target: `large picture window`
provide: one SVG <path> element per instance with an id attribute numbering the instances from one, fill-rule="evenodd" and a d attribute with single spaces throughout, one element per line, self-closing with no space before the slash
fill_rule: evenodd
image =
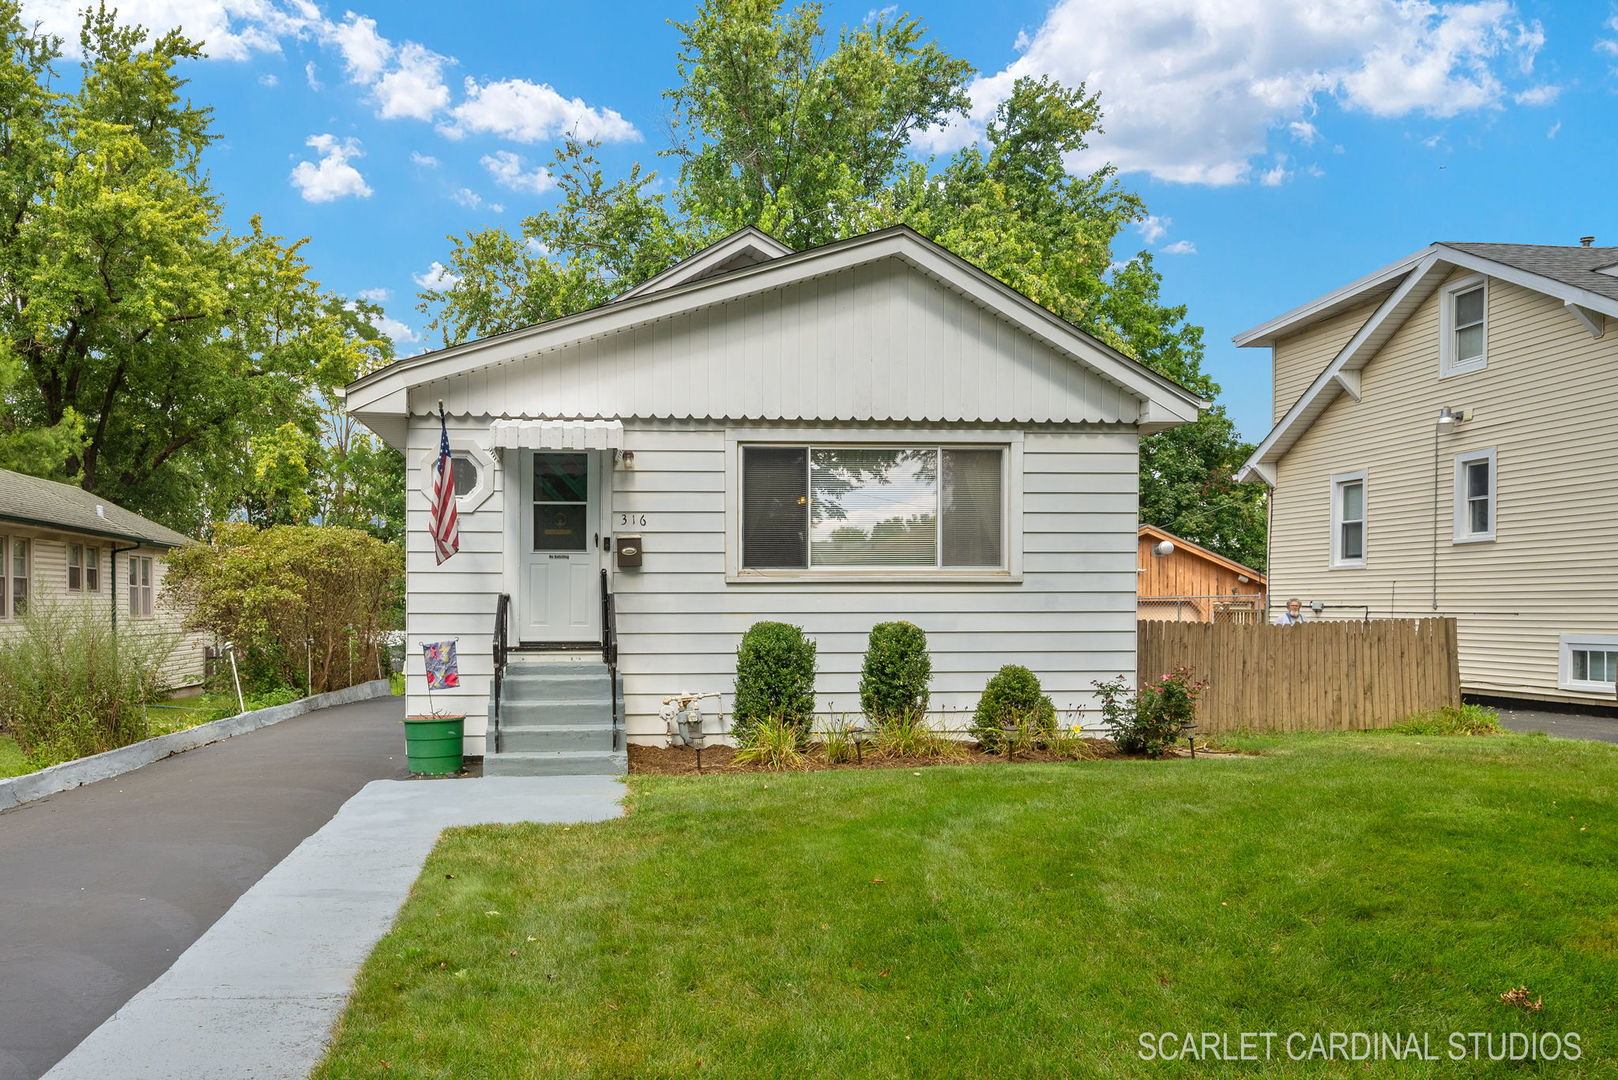
<path id="1" fill-rule="evenodd" d="M 744 569 L 852 569 L 1001 568 L 1004 564 L 1004 447 L 876 446 L 747 446 L 742 448 L 741 564 Z"/>

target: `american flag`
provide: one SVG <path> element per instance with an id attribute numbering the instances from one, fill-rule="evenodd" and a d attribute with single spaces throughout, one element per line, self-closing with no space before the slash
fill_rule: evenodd
<path id="1" fill-rule="evenodd" d="M 441 432 L 440 452 L 435 469 L 429 527 L 429 533 L 433 539 L 437 563 L 441 564 L 457 552 L 459 547 L 458 517 L 455 499 L 455 481 L 445 415 L 441 405 L 440 410 Z"/>

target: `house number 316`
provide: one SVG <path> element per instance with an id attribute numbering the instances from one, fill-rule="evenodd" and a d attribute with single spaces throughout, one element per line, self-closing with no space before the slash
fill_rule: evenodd
<path id="1" fill-rule="evenodd" d="M 647 514 L 620 513 L 618 524 L 621 527 L 628 527 L 639 526 L 644 527 L 647 523 Z"/>

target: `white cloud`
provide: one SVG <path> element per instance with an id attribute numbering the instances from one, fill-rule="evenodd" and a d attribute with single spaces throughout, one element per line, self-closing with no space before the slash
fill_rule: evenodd
<path id="1" fill-rule="evenodd" d="M 416 333 L 412 328 L 400 321 L 384 314 L 374 319 L 375 328 L 389 338 L 396 344 L 410 343 L 418 340 Z"/>
<path id="2" fill-rule="evenodd" d="M 1172 224 L 1172 218 L 1149 215 L 1142 220 L 1136 223 L 1135 227 L 1140 233 L 1147 244 L 1155 243 L 1165 235 Z"/>
<path id="3" fill-rule="evenodd" d="M 525 171 L 523 159 L 517 154 L 502 150 L 481 158 L 481 163 L 500 186 L 515 191 L 538 194 L 555 187 L 555 180 L 547 170 L 541 168 Z"/>
<path id="4" fill-rule="evenodd" d="M 1197 253 L 1197 248 L 1193 242 L 1186 240 L 1180 240 L 1163 248 L 1162 253 L 1169 255 L 1193 255 Z"/>
<path id="5" fill-rule="evenodd" d="M 1546 134 L 1546 138 L 1554 140 L 1562 127 L 1562 123 L 1559 119 L 1549 128 Z"/>
<path id="6" fill-rule="evenodd" d="M 306 82 L 310 89 L 318 92 L 323 89 L 323 85 L 319 79 L 317 74 L 316 67 L 313 61 L 308 61 L 305 66 L 305 72 Z"/>
<path id="7" fill-rule="evenodd" d="M 259 76 L 257 80 L 259 85 L 269 88 L 273 88 L 278 86 L 279 81 L 277 76 L 272 73 L 266 73 Z"/>
<path id="8" fill-rule="evenodd" d="M 1264 186 L 1279 186 L 1291 178 L 1292 173 L 1287 167 L 1287 156 L 1279 155 L 1271 168 L 1262 172 L 1259 176 L 1259 183 Z"/>
<path id="9" fill-rule="evenodd" d="M 463 187 L 452 193 L 451 199 L 463 207 L 474 209 L 479 208 L 483 202 L 482 197 L 470 189 Z"/>
<path id="10" fill-rule="evenodd" d="M 451 121 L 439 127 L 440 134 L 456 140 L 467 133 L 491 133 L 519 142 L 537 142 L 570 132 L 581 139 L 609 142 L 638 141 L 641 134 L 615 110 L 593 108 L 578 98 L 565 98 L 552 87 L 518 78 L 480 83 L 469 77 L 464 81 L 465 100 L 450 112 Z"/>
<path id="11" fill-rule="evenodd" d="M 443 66 L 453 61 L 412 42 L 408 42 L 400 49 L 398 66 L 377 80 L 374 92 L 379 108 L 379 116 L 385 119 L 404 118 L 428 120 L 449 104 L 450 92 L 442 77 Z"/>
<path id="12" fill-rule="evenodd" d="M 1523 17 L 1509 0 L 1478 0 L 1440 5 L 1426 0 L 1247 0 L 1140 0 L 1134 3 L 1059 0 L 1010 66 L 973 82 L 970 120 L 924 136 L 934 149 L 948 150 L 972 140 L 1018 77 L 1047 75 L 1100 92 L 1107 132 L 1068 164 L 1084 171 L 1109 161 L 1125 171 L 1144 171 L 1167 181 L 1212 184 L 1247 182 L 1254 178 L 1253 160 L 1266 152 L 1270 132 L 1280 127 L 1306 142 L 1304 125 L 1323 99 L 1333 99 L 1345 108 L 1384 117 L 1424 114 L 1439 117 L 1499 106 L 1509 97 L 1504 81 L 1529 71 L 1544 38 L 1538 23 Z"/>
<path id="13" fill-rule="evenodd" d="M 359 299 L 378 304 L 386 302 L 391 296 L 391 290 L 384 287 L 360 290 L 357 295 Z"/>
<path id="14" fill-rule="evenodd" d="M 300 32 L 309 9 L 306 4 L 283 5 L 267 0 L 120 0 L 116 6 L 120 22 L 144 25 L 151 35 L 182 27 L 187 37 L 204 42 L 204 50 L 212 59 L 245 60 L 255 54 L 279 52 L 281 36 Z M 64 52 L 71 57 L 79 56 L 79 34 L 82 24 L 82 10 L 89 4 L 64 0 L 25 0 L 22 6 L 24 22 L 63 39 Z"/>
<path id="15" fill-rule="evenodd" d="M 307 202 L 327 202 L 346 197 L 367 197 L 373 194 L 360 172 L 348 162 L 352 158 L 362 156 L 359 141 L 351 137 L 340 140 L 332 134 L 311 135 L 305 143 L 320 155 L 318 163 L 305 160 L 297 163 L 289 178 Z"/>
<path id="16" fill-rule="evenodd" d="M 1612 38 L 1598 38 L 1595 47 L 1596 51 L 1610 57 L 1618 59 L 1618 36 Z M 1618 13 L 1614 14 L 1604 22 L 1603 29 L 1618 35 Z M 1618 75 L 1618 64 L 1613 67 L 1613 74 Z"/>
<path id="17" fill-rule="evenodd" d="M 351 82 L 367 85 L 376 81 L 395 52 L 392 43 L 378 33 L 376 19 L 347 12 L 342 23 L 325 25 L 326 35 L 342 54 Z"/>
<path id="18" fill-rule="evenodd" d="M 440 290 L 452 287 L 461 279 L 436 260 L 431 263 L 426 271 L 412 276 L 413 281 L 419 286 L 425 289 Z"/>
<path id="19" fill-rule="evenodd" d="M 412 151 L 409 158 L 412 163 L 421 167 L 430 168 L 437 168 L 440 164 L 438 159 L 430 155 L 423 154 L 417 151 Z"/>
<path id="20" fill-rule="evenodd" d="M 1542 106 L 1554 103 L 1558 98 L 1562 88 L 1557 85 L 1546 84 L 1529 88 L 1514 95 L 1513 99 L 1516 103 L 1529 106 Z"/>
<path id="21" fill-rule="evenodd" d="M 1319 139 L 1319 131 L 1313 123 L 1305 120 L 1288 122 L 1287 129 L 1294 139 L 1306 145 L 1311 145 Z"/>

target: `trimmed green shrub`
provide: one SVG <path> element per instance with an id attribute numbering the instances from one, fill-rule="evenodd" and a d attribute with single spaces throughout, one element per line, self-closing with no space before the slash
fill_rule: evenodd
<path id="1" fill-rule="evenodd" d="M 874 725 L 880 727 L 895 719 L 925 714 L 930 697 L 929 685 L 932 673 L 925 632 L 913 623 L 898 621 L 877 624 L 870 632 L 863 664 L 859 691 L 862 710 Z"/>
<path id="2" fill-rule="evenodd" d="M 743 636 L 738 649 L 733 709 L 732 733 L 740 745 L 748 745 L 754 727 L 765 721 L 778 721 L 796 728 L 806 742 L 813 718 L 816 645 L 799 627 L 779 622 L 764 621 L 754 624 Z"/>
<path id="3" fill-rule="evenodd" d="M 115 634 L 102 608 L 98 610 L 42 607 L 24 616 L 0 650 L 0 729 L 12 734 L 32 767 L 40 768 L 127 745 L 148 736 L 145 703 L 161 696 L 166 664 L 178 643 L 178 636 L 143 626 L 136 632 L 124 626 Z"/>
<path id="4" fill-rule="evenodd" d="M 1005 740 L 1007 727 L 1044 733 L 1054 731 L 1056 720 L 1054 704 L 1048 696 L 1043 695 L 1038 679 L 1028 668 L 1018 665 L 1005 665 L 989 680 L 975 713 L 972 731 L 983 749 L 990 752 L 996 751 Z"/>

